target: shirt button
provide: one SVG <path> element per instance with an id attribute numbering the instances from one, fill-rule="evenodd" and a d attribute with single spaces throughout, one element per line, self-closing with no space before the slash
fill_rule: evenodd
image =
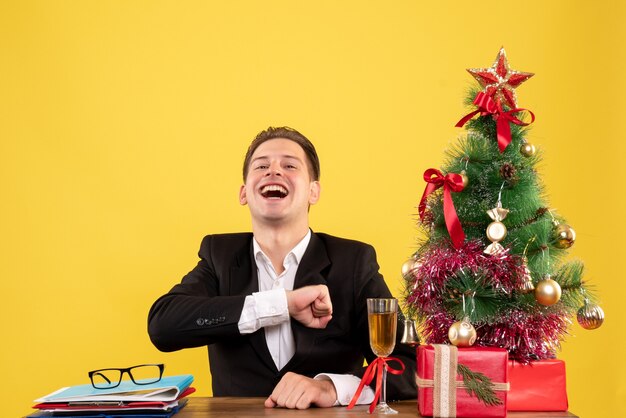
<path id="1" fill-rule="evenodd" d="M 270 313 L 275 314 L 276 312 L 276 308 L 273 307 L 270 309 Z"/>

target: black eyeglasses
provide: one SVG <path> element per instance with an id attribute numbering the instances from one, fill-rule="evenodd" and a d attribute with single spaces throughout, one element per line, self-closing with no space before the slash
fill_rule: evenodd
<path id="1" fill-rule="evenodd" d="M 120 385 L 123 373 L 127 373 L 134 384 L 139 385 L 146 385 L 158 382 L 162 377 L 164 369 L 164 364 L 144 364 L 126 368 L 111 368 L 95 370 L 88 372 L 89 377 L 94 388 L 99 389 L 107 389 L 114 388 Z"/>

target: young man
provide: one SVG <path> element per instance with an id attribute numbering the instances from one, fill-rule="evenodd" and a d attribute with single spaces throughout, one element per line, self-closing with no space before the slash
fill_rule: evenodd
<path id="1" fill-rule="evenodd" d="M 265 396 L 265 407 L 307 408 L 312 405 L 323 407 L 348 404 L 363 374 L 363 360 L 372 361 L 375 357 L 369 346 L 366 298 L 392 296 L 379 272 L 374 249 L 367 244 L 312 232 L 309 227 L 308 210 L 320 198 L 319 161 L 313 144 L 296 130 L 284 127 L 267 129 L 259 134 L 251 144 L 246 155 L 243 168 L 244 182 L 239 194 L 240 204 L 249 206 L 253 233 L 210 235 L 204 238 L 200 248 L 198 265 L 165 295 L 155 302 L 149 313 L 148 330 L 152 342 L 162 351 L 171 351 L 189 347 L 208 346 L 214 396 Z M 396 347 L 392 356 L 401 358 L 407 367 L 403 376 L 388 375 L 388 399 L 415 398 L 415 351 L 399 343 L 402 329 L 399 324 Z M 359 403 L 369 403 L 373 398 L 373 389 L 366 387 L 359 399 Z"/>

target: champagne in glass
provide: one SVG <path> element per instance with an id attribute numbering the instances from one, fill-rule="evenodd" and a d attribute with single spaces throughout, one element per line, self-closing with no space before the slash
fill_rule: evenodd
<path id="1" fill-rule="evenodd" d="M 385 312 L 381 313 L 369 313 L 368 316 L 370 341 L 370 345 L 374 353 L 379 357 L 386 357 L 390 355 L 395 347 L 397 314 L 397 312 Z"/>
<path id="2" fill-rule="evenodd" d="M 391 298 L 385 298 L 379 299 L 369 298 L 367 301 L 370 345 L 374 353 L 379 357 L 386 357 L 391 354 L 395 346 L 397 323 L 397 299 Z M 385 363 L 383 371 L 382 391 L 379 403 L 373 411 L 380 414 L 397 414 L 398 412 L 388 406 L 386 402 L 386 389 L 387 367 Z"/>

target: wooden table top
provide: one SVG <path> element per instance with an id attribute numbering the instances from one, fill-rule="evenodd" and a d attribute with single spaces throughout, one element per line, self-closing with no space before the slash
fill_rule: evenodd
<path id="1" fill-rule="evenodd" d="M 358 406 L 351 410 L 344 407 L 324 408 L 312 408 L 305 410 L 292 410 L 280 408 L 264 408 L 264 398 L 213 397 L 190 397 L 187 405 L 176 414 L 173 418 L 203 418 L 212 417 L 229 418 L 266 417 L 296 418 L 319 417 L 347 417 L 368 416 L 367 405 Z M 577 418 L 577 416 L 567 412 L 509 412 L 506 417 L 513 418 L 549 418 L 564 417 Z M 400 412 L 394 418 L 419 417 L 416 400 L 408 400 L 390 404 L 391 407 Z"/>

